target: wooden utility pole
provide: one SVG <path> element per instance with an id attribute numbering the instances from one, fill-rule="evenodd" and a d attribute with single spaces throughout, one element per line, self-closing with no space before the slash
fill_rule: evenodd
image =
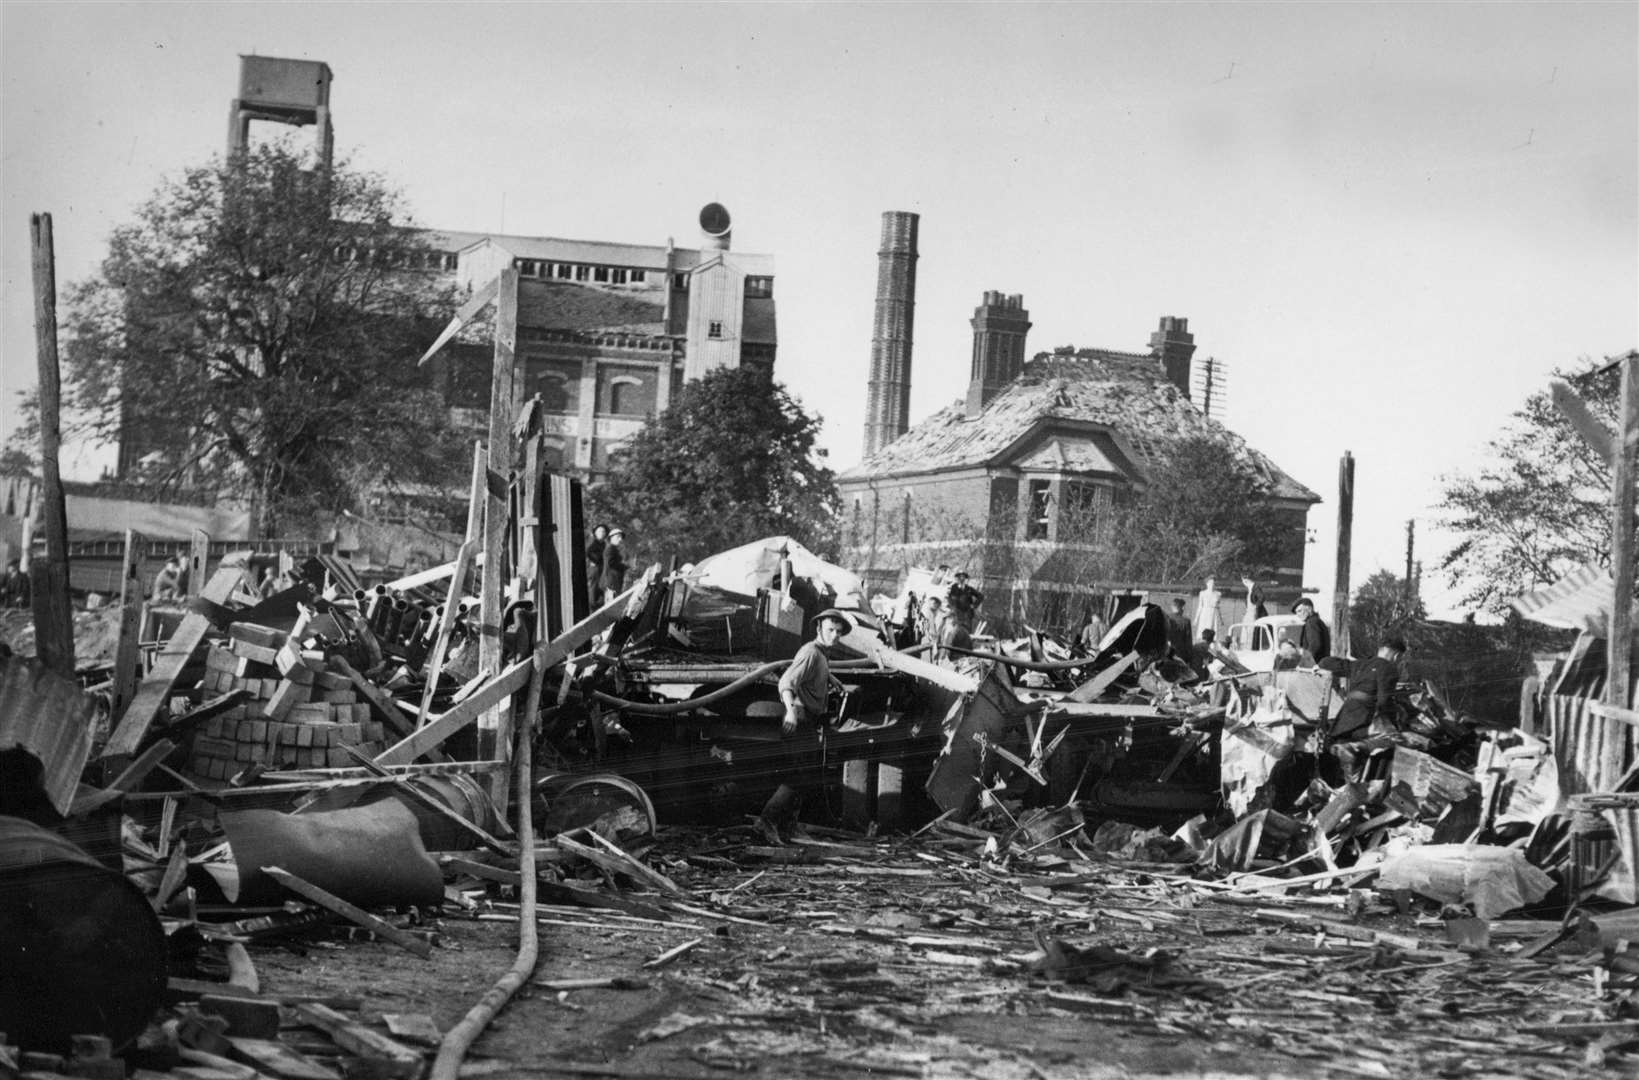
<path id="1" fill-rule="evenodd" d="M 71 679 L 75 675 L 74 632 L 69 587 L 65 498 L 59 470 L 61 394 L 57 338 L 54 248 L 51 215 L 46 213 L 31 214 L 31 233 L 38 370 L 38 402 L 41 439 L 42 513 L 46 532 L 47 552 L 45 560 L 30 566 L 32 607 L 36 633 L 36 655 L 48 668 Z"/>
<path id="2" fill-rule="evenodd" d="M 519 288 L 519 272 L 510 266 L 500 274 L 495 321 L 483 543 L 485 559 L 481 590 L 480 668 L 494 675 L 503 667 L 503 609 L 507 567 L 509 485 L 513 466 L 513 425 L 516 413 L 514 395 Z M 478 752 L 480 760 L 507 759 L 513 746 L 511 722 L 512 701 L 510 697 L 486 709 L 478 719 Z M 497 807 L 505 810 L 510 779 L 506 770 L 499 770 L 486 777 L 488 792 Z"/>
<path id="3" fill-rule="evenodd" d="M 1408 598 L 1414 595 L 1413 583 L 1414 565 L 1415 519 L 1408 519 L 1406 526 L 1406 547 L 1405 570 L 1403 581 L 1403 591 Z"/>
<path id="4" fill-rule="evenodd" d="M 1635 581 L 1635 485 L 1639 480 L 1636 456 L 1639 452 L 1639 351 L 1632 351 L 1606 367 L 1620 367 L 1617 432 L 1613 436 L 1566 383 L 1556 381 L 1550 385 L 1554 402 L 1586 442 L 1610 465 L 1612 472 L 1611 504 L 1613 600 L 1607 640 L 1607 678 L 1604 705 L 1632 717 L 1629 692 L 1632 675 L 1633 602 Z"/>
<path id="5" fill-rule="evenodd" d="M 1632 619 L 1635 578 L 1635 511 L 1636 457 L 1639 453 L 1639 351 L 1629 353 L 1620 361 L 1621 375 L 1617 437 L 1613 447 L 1612 512 L 1612 561 L 1614 592 L 1608 651 L 1609 678 L 1606 690 L 1606 704 L 1620 709 L 1629 709 L 1633 626 Z"/>
<path id="6" fill-rule="evenodd" d="M 1334 652 L 1340 656 L 1350 656 L 1349 617 L 1350 572 L 1355 464 L 1351 452 L 1345 451 L 1339 463 L 1338 494 L 1338 516 L 1334 596 L 1332 612 Z"/>

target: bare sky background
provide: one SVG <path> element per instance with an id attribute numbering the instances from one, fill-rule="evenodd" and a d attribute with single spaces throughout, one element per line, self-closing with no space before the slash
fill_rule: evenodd
<path id="1" fill-rule="evenodd" d="M 54 214 L 60 289 L 93 271 L 109 235 L 166 176 L 222 152 L 240 52 L 328 61 L 339 154 L 390 177 L 430 227 L 693 246 L 698 207 L 716 199 L 733 213 L 735 249 L 774 254 L 781 343 L 775 374 L 824 418 L 831 464 L 841 470 L 859 460 L 881 212 L 921 213 L 912 423 L 962 394 L 968 377 L 971 313 L 987 288 L 1024 294 L 1034 351 L 1069 344 L 1143 351 L 1160 315 L 1187 316 L 1199 351 L 1228 365 L 1228 423 L 1326 500 L 1312 512 L 1307 583 L 1329 595 L 1333 579 L 1337 460 L 1346 449 L 1358 459 L 1353 580 L 1404 565 L 1405 521 L 1415 518 L 1433 608 L 1455 614 L 1433 568 L 1449 541 L 1431 526 L 1440 475 L 1477 464 L 1484 444 L 1554 367 L 1639 345 L 1639 4 L 515 4 L 21 3 L 0 3 L 3 44 L 3 342 L 0 429 L 16 424 L 15 396 L 35 383 L 27 220 L 34 210 Z M 94 476 L 107 455 L 65 462 L 70 475 Z"/>

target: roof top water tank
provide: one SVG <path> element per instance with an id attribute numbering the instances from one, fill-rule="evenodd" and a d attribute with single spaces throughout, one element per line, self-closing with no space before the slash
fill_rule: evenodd
<path id="1" fill-rule="evenodd" d="M 239 99 L 246 104 L 301 109 L 328 107 L 330 85 L 332 77 L 331 69 L 324 62 L 246 55 L 242 54 Z"/>

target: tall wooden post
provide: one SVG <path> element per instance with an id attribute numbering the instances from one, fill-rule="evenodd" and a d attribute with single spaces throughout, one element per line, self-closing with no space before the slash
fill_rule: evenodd
<path id="1" fill-rule="evenodd" d="M 1415 519 L 1408 519 L 1406 526 L 1406 548 L 1405 569 L 1402 588 L 1404 593 L 1408 599 L 1415 595 L 1414 586 L 1414 555 L 1415 533 Z"/>
<path id="2" fill-rule="evenodd" d="M 484 526 L 485 561 L 482 584 L 480 666 L 493 675 L 503 670 L 503 603 L 508 571 L 505 556 L 508 544 L 508 488 L 513 465 L 513 425 L 516 413 L 514 392 L 518 311 L 519 274 L 515 267 L 507 267 L 500 275 L 495 322 Z M 511 725 L 512 699 L 508 698 L 481 713 L 478 723 L 478 753 L 482 760 L 508 759 L 512 750 Z M 488 792 L 498 808 L 505 812 L 509 786 L 508 771 L 503 769 L 488 774 Z"/>
<path id="3" fill-rule="evenodd" d="M 1612 566 L 1614 581 L 1614 599 L 1608 643 L 1608 678 L 1605 703 L 1625 710 L 1632 706 L 1629 696 L 1633 629 L 1632 618 L 1635 578 L 1635 511 L 1636 457 L 1639 453 L 1639 352 L 1631 352 L 1622 359 L 1617 438 L 1613 447 L 1612 526 Z"/>
<path id="4" fill-rule="evenodd" d="M 1332 609 L 1334 653 L 1340 656 L 1352 655 L 1349 628 L 1349 598 L 1355 463 L 1351 452 L 1345 451 L 1339 463 L 1336 563 L 1333 605 Z"/>
<path id="5" fill-rule="evenodd" d="M 208 564 L 210 537 L 204 530 L 195 529 L 191 531 L 190 553 L 188 567 L 188 583 L 186 591 L 187 597 L 191 600 L 201 596 L 204 588 Z"/>
<path id="6" fill-rule="evenodd" d="M 147 538 L 139 531 L 128 529 L 126 533 L 120 604 L 120 627 L 112 683 L 111 730 L 117 726 L 134 696 L 140 677 L 140 639 L 147 593 L 144 560 Z"/>
<path id="7" fill-rule="evenodd" d="M 73 623 L 69 584 L 65 499 L 59 469 L 61 393 L 57 339 L 54 248 L 51 215 L 43 213 L 30 215 L 38 370 L 38 401 L 41 438 L 42 510 L 48 551 L 44 561 L 31 565 L 31 589 L 37 656 L 50 669 L 71 678 L 75 675 Z"/>

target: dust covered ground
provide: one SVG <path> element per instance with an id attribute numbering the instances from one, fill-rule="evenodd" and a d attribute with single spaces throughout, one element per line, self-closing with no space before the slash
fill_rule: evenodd
<path id="1" fill-rule="evenodd" d="M 1633 1025 L 1613 1024 L 1612 987 L 1598 987 L 1591 954 L 1571 942 L 1523 959 L 1524 944 L 1554 924 L 1492 923 L 1489 945 L 1459 952 L 1432 906 L 1401 913 L 1375 899 L 1351 917 L 1338 896 L 1237 896 L 1156 867 L 1108 861 L 1047 868 L 987 864 L 981 853 L 914 840 L 804 839 L 779 854 L 746 830 L 669 830 L 645 858 L 682 888 L 682 898 L 640 895 L 663 919 L 543 903 L 539 915 L 541 958 L 533 978 L 476 1043 L 461 1073 L 473 1077 L 832 1077 L 869 1076 L 1012 1078 L 1167 1076 L 1565 1077 L 1634 1075 Z M 516 907 L 492 887 L 470 914 L 448 906 L 434 925 L 440 945 L 426 962 L 386 942 L 318 940 L 252 947 L 265 995 L 357 995 L 361 1021 L 378 1024 L 383 1014 L 426 1013 L 446 1032 L 509 966 L 516 953 Z M 559 989 L 555 982 L 612 979 L 624 987 Z M 301 1031 L 286 1029 L 284 1039 L 304 1048 Z M 1603 1025 L 1577 1034 L 1574 1022 Z M 478 885 L 455 882 L 477 899 Z"/>

